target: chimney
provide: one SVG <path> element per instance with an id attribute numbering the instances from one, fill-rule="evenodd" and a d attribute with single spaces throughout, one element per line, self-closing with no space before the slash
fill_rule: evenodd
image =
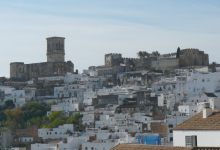
<path id="1" fill-rule="evenodd" d="M 203 118 L 206 118 L 210 116 L 211 114 L 212 116 L 212 108 L 209 107 L 209 103 L 205 103 L 205 108 L 203 110 Z"/>

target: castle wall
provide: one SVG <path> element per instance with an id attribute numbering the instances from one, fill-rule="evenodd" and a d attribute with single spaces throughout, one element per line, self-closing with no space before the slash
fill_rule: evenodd
<path id="1" fill-rule="evenodd" d="M 136 71 L 150 69 L 152 64 L 153 59 L 154 60 L 157 60 L 157 57 L 150 57 L 146 58 L 123 58 L 123 59 L 125 66 L 125 71 Z"/>
<path id="2" fill-rule="evenodd" d="M 21 72 L 23 68 L 24 64 L 23 62 L 13 62 L 15 63 L 10 63 L 10 77 L 13 78 L 21 78 L 22 77 L 20 73 L 18 72 Z"/>
<path id="3" fill-rule="evenodd" d="M 114 66 L 115 65 L 120 65 L 120 63 L 123 63 L 122 55 L 121 54 L 113 53 L 109 53 L 111 54 L 106 54 L 105 57 L 105 63 L 106 67 L 108 65 Z"/>
<path id="4" fill-rule="evenodd" d="M 184 49 L 180 51 L 179 62 L 179 66 L 182 67 L 193 66 L 197 66 L 199 65 L 204 66 L 209 65 L 209 58 L 208 54 L 205 54 L 204 51 L 200 51 L 197 49 Z"/>
<path id="5" fill-rule="evenodd" d="M 42 76 L 53 75 L 55 72 L 60 75 L 66 75 L 67 72 L 69 72 L 73 73 L 73 63 L 70 61 L 66 62 L 47 62 L 28 64 L 19 64 L 11 63 L 10 66 L 10 78 L 23 78 L 26 80 L 33 78 L 39 77 Z"/>
<path id="6" fill-rule="evenodd" d="M 160 60 L 156 60 L 152 61 L 151 69 L 152 68 L 153 68 L 157 70 L 163 70 L 175 68 L 179 68 L 179 59 L 162 59 Z"/>

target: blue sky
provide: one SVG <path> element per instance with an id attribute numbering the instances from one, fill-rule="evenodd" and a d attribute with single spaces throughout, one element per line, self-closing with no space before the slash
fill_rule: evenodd
<path id="1" fill-rule="evenodd" d="M 71 60 L 80 72 L 90 66 L 104 65 L 104 54 L 109 53 L 122 53 L 122 57 L 136 57 L 136 51 L 159 51 L 161 54 L 166 53 L 175 52 L 178 46 L 182 49 L 185 48 L 198 48 L 209 54 L 210 62 L 214 61 L 218 61 L 220 54 L 219 48 L 220 32 L 220 1 L 190 0 L 154 0 L 96 0 L 26 0 L 12 0 L 8 1 L 0 1 L 0 42 L 1 46 L 0 61 L 0 76 L 5 76 L 9 77 L 10 72 L 9 67 L 10 62 L 16 62 L 33 63 L 46 61 L 46 38 L 49 36 L 61 36 L 66 38 L 65 44 L 66 56 L 66 60 Z"/>

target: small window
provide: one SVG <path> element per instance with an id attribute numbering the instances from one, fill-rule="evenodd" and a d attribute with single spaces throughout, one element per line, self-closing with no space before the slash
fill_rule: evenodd
<path id="1" fill-rule="evenodd" d="M 173 133 L 173 130 L 170 130 L 170 133 Z"/>
<path id="2" fill-rule="evenodd" d="M 173 124 L 169 124 L 168 126 L 169 128 L 173 128 Z"/>
<path id="3" fill-rule="evenodd" d="M 207 82 L 210 82 L 210 79 L 208 77 Z"/>
<path id="4" fill-rule="evenodd" d="M 174 141 L 173 140 L 173 137 L 170 137 L 170 142 Z"/>
<path id="5" fill-rule="evenodd" d="M 203 80 L 202 78 L 202 82 L 205 82 L 204 78 Z"/>

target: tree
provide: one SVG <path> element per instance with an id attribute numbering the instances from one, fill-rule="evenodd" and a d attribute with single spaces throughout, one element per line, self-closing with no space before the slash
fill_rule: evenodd
<path id="1" fill-rule="evenodd" d="M 82 118 L 82 114 L 81 116 L 80 113 L 76 113 L 75 115 L 69 118 L 68 119 L 66 123 L 69 124 L 75 124 L 73 125 L 79 124 L 79 119 Z"/>
<path id="2" fill-rule="evenodd" d="M 42 119 L 39 117 L 34 118 L 36 117 L 34 117 L 29 120 L 27 122 L 33 125 L 38 125 L 38 127 L 41 127 L 42 123 Z"/>
<path id="3" fill-rule="evenodd" d="M 137 51 L 137 55 L 140 59 L 141 58 L 149 57 L 150 54 L 148 52 L 144 51 L 139 51 L 138 53 Z"/>
<path id="4" fill-rule="evenodd" d="M 1 111 L 0 114 L 0 122 L 5 121 L 3 120 L 7 120 L 7 117 L 4 112 Z"/>
<path id="5" fill-rule="evenodd" d="M 5 110 L 5 114 L 7 117 L 7 119 L 6 126 L 14 132 L 15 132 L 15 130 L 23 127 L 24 125 L 24 115 L 23 111 L 19 108 L 16 109 L 12 111 L 8 109 Z"/>
<path id="6" fill-rule="evenodd" d="M 179 58 L 180 52 L 180 47 L 177 48 L 176 58 Z"/>
<path id="7" fill-rule="evenodd" d="M 25 103 L 21 108 L 21 109 L 24 113 L 24 119 L 25 121 L 29 120 L 34 117 L 44 117 L 42 116 L 46 115 L 47 111 L 48 111 L 46 107 L 47 107 L 47 105 L 38 103 L 39 102 L 28 102 L 30 103 Z"/>
<path id="8" fill-rule="evenodd" d="M 52 121 L 53 121 L 57 118 L 66 116 L 65 115 L 65 112 L 63 111 L 55 111 L 54 113 L 53 111 L 49 117 L 49 120 Z"/>
<path id="9" fill-rule="evenodd" d="M 211 65 L 216 65 L 217 63 L 216 62 L 212 62 Z"/>
<path id="10" fill-rule="evenodd" d="M 60 125 L 66 124 L 65 123 L 65 121 L 59 118 L 56 118 L 53 122 L 48 125 L 47 128 L 55 128 L 59 126 Z"/>
<path id="11" fill-rule="evenodd" d="M 13 100 L 9 99 L 10 100 L 6 100 L 4 106 L 3 104 L 3 109 L 6 110 L 7 109 L 11 109 L 15 107 L 15 103 L 14 105 Z"/>

